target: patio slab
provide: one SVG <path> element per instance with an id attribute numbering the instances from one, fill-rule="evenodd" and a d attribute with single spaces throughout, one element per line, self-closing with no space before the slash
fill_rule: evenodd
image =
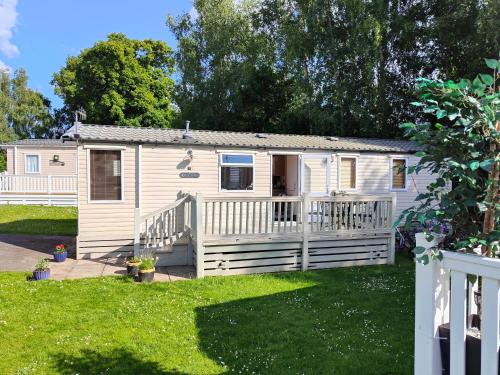
<path id="1" fill-rule="evenodd" d="M 121 276 L 126 275 L 126 267 L 124 258 L 74 259 L 75 238 L 71 237 L 57 236 L 0 235 L 0 267 L 0 271 L 22 271 L 31 272 L 38 261 L 43 258 L 50 258 L 51 279 L 60 280 L 107 276 Z M 154 280 L 159 282 L 191 279 L 195 277 L 195 271 L 193 267 L 187 266 L 171 266 L 169 267 L 157 267 Z M 57 263 L 52 260 L 52 252 L 55 246 L 60 243 L 64 243 L 69 251 L 69 257 L 65 262 Z"/>

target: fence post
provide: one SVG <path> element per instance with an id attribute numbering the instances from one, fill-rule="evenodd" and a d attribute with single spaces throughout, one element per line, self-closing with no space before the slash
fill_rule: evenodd
<path id="1" fill-rule="evenodd" d="M 308 249 L 309 245 L 309 234 L 310 230 L 309 221 L 309 213 L 310 199 L 306 192 L 302 196 L 302 236 L 303 240 L 302 247 L 302 255 L 301 270 L 305 272 L 308 268 L 309 258 L 309 253 Z"/>
<path id="2" fill-rule="evenodd" d="M 134 256 L 140 256 L 140 246 L 141 226 L 141 209 L 139 208 L 135 208 L 134 211 Z"/>
<path id="3" fill-rule="evenodd" d="M 391 212 L 389 226 L 390 224 L 391 232 L 390 247 L 388 255 L 388 263 L 390 264 L 394 264 L 395 262 L 395 240 L 396 228 L 392 228 L 395 221 L 396 220 L 395 215 L 397 208 L 397 197 L 396 193 L 392 193 L 391 196 Z"/>
<path id="4" fill-rule="evenodd" d="M 203 216 L 203 197 L 201 193 L 197 193 L 196 195 L 195 226 L 196 230 L 195 231 L 196 238 L 195 236 L 196 264 L 196 274 L 197 278 L 204 278 L 204 258 L 203 235 L 204 230 L 202 218 Z"/>
<path id="5" fill-rule="evenodd" d="M 438 329 L 439 325 L 446 323 L 449 319 L 449 294 L 450 290 L 449 281 L 449 273 L 440 266 L 440 261 L 432 260 L 429 264 L 425 265 L 416 261 L 415 320 L 415 347 L 414 370 L 414 375 L 442 375 L 442 370 L 441 355 L 440 350 Z M 430 247 L 425 242 L 417 243 L 417 246 Z"/>

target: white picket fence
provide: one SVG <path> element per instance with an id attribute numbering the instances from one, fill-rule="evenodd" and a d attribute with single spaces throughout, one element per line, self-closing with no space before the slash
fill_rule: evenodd
<path id="1" fill-rule="evenodd" d="M 76 176 L 39 176 L 17 175 L 0 175 L 0 193 L 15 193 L 20 194 L 29 193 L 48 194 L 63 193 L 76 194 L 77 190 L 77 180 Z"/>
<path id="2" fill-rule="evenodd" d="M 477 285 L 468 284 L 467 275 L 481 276 L 483 281 L 482 294 L 481 353 L 481 375 L 499 375 L 498 359 L 500 342 L 500 260 L 473 255 L 444 251 L 442 261 L 434 260 L 426 265 L 417 262 L 416 269 L 416 301 L 415 324 L 415 364 L 414 371 L 415 375 L 442 375 L 442 367 L 438 327 L 443 324 L 450 323 L 450 375 L 466 375 L 466 330 L 467 314 L 475 311 L 474 297 L 472 292 Z M 428 242 L 421 243 L 417 242 L 417 246 L 430 247 Z"/>
<path id="3" fill-rule="evenodd" d="M 73 206 L 77 205 L 77 176 L 42 176 L 14 175 L 0 174 L 0 204 L 44 205 Z"/>

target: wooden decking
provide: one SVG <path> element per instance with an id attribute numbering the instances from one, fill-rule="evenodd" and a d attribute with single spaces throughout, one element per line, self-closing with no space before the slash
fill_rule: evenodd
<path id="1" fill-rule="evenodd" d="M 381 196 L 351 195 L 331 197 L 288 197 L 236 198 L 206 197 L 198 193 L 195 197 L 186 195 L 174 203 L 147 216 L 136 216 L 135 252 L 154 251 L 164 252 L 174 248 L 178 240 L 188 241 L 188 251 L 191 255 L 199 277 L 217 275 L 226 275 L 329 268 L 344 266 L 392 263 L 394 259 L 394 233 L 392 226 L 396 202 L 393 195 Z"/>

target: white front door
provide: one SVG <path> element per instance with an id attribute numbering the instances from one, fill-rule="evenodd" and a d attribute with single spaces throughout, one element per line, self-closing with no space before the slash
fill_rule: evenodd
<path id="1" fill-rule="evenodd" d="M 315 196 L 321 196 L 330 195 L 331 187 L 330 183 L 331 171 L 331 154 L 303 154 L 301 157 L 301 193 L 306 193 Z"/>

